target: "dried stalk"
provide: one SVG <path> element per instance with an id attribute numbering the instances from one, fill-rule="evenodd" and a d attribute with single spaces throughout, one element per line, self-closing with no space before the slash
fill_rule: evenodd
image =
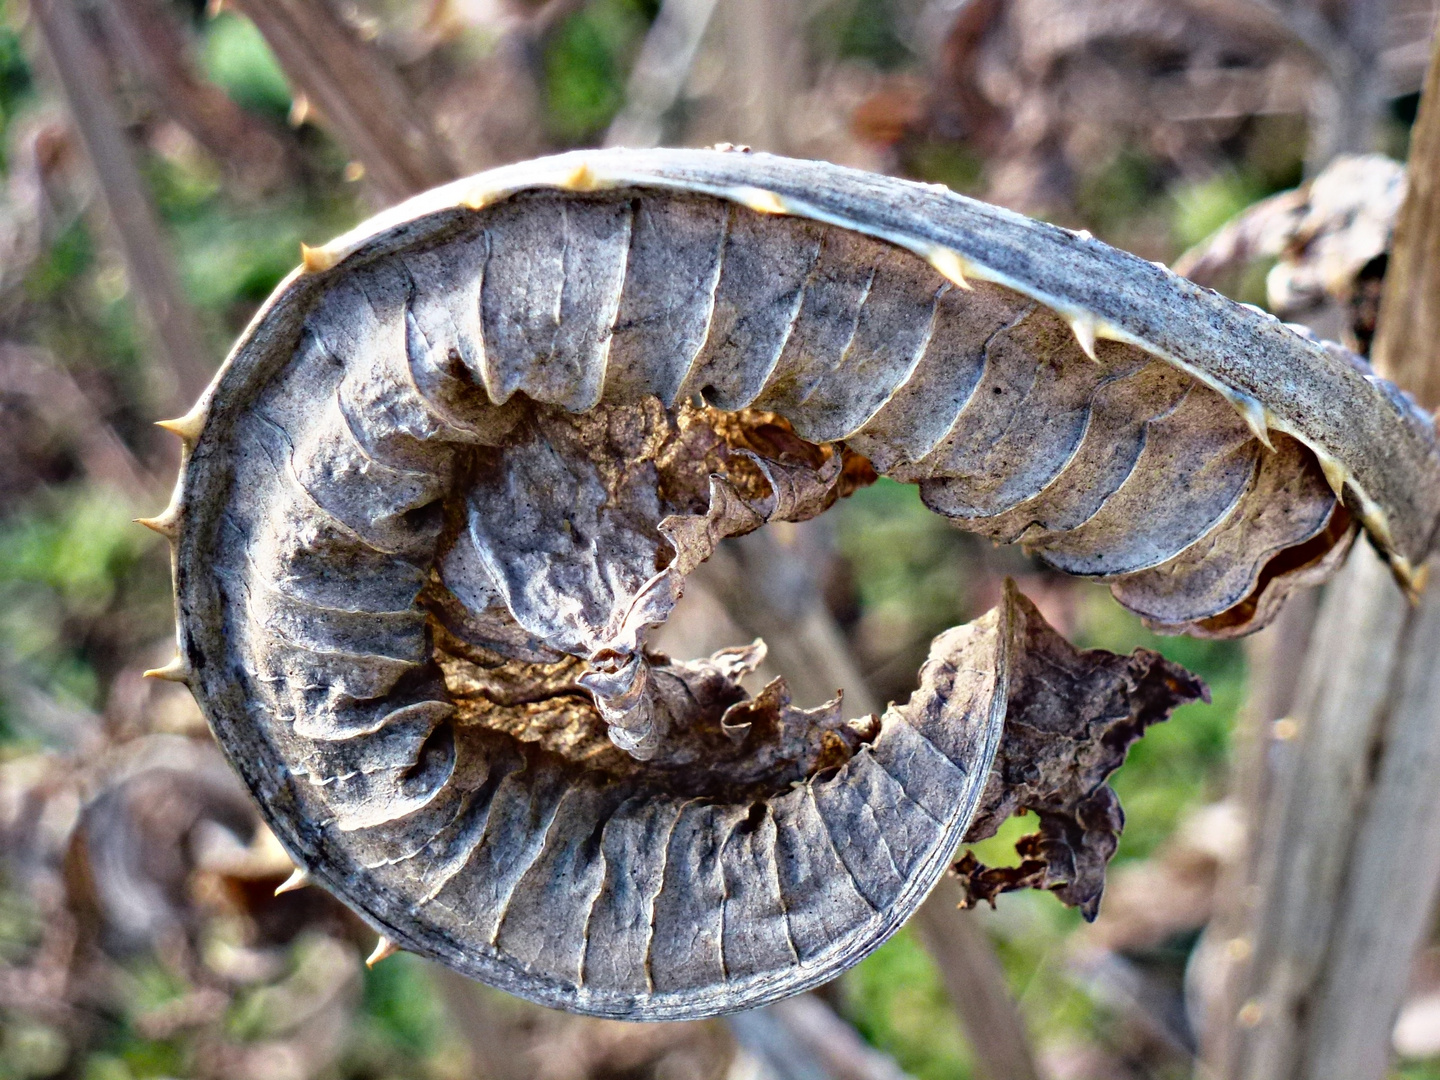
<path id="1" fill-rule="evenodd" d="M 1307 165 L 1310 172 L 1317 172 L 1338 154 L 1372 151 L 1383 99 L 1384 74 L 1380 59 L 1383 32 L 1390 0 L 1345 0 L 1330 18 L 1316 0 L 1282 0 L 1274 5 L 1298 38 L 1322 60 L 1326 77 L 1312 84 Z"/>
<path id="2" fill-rule="evenodd" d="M 0 341 L 0 392 L 22 395 L 50 429 L 73 439 L 82 465 L 89 479 L 117 490 L 136 502 L 151 501 L 164 488 L 144 468 L 70 375 L 52 359 L 48 363 L 35 349 Z"/>
<path id="3" fill-rule="evenodd" d="M 426 117 L 413 108 L 413 95 L 387 60 L 320 0 L 238 0 L 235 6 L 253 21 L 272 49 L 289 80 L 334 128 L 338 137 L 364 167 L 366 179 L 385 202 L 394 202 L 454 178 L 458 172 L 443 142 Z"/>
<path id="4" fill-rule="evenodd" d="M 287 145 L 261 121 L 243 110 L 216 85 L 198 76 L 186 58 L 186 43 L 172 14 L 161 7 L 157 0 L 117 0 L 102 7 L 108 30 L 113 33 L 128 66 L 132 67 L 165 111 L 246 187 L 264 191 L 273 189 L 290 178 Z"/>
<path id="5" fill-rule="evenodd" d="M 1231 940 L 1235 1012 L 1213 1038 L 1206 1055 L 1214 1075 L 1237 1080 L 1371 1080 L 1385 1074 L 1391 1033 L 1406 985 L 1412 956 L 1428 925 L 1440 876 L 1440 805 L 1434 797 L 1433 777 L 1440 764 L 1440 595 L 1432 588 L 1411 608 L 1395 595 L 1378 560 L 1361 549 L 1329 592 L 1315 630 L 1295 713 L 1277 734 L 1296 738 L 1292 756 L 1274 780 L 1274 800 L 1257 862 L 1258 897 L 1246 930 Z M 1402 215 L 1384 300 L 1376 359 L 1424 404 L 1436 404 L 1440 373 L 1426 329 L 1440 324 L 1440 219 L 1434 215 L 1434 170 L 1440 166 L 1440 65 L 1432 61 L 1411 164 L 1411 191 Z"/>
<path id="6" fill-rule="evenodd" d="M 867 1046 L 857 1033 L 814 994 L 806 994 L 728 1018 L 730 1028 L 739 1044 L 754 1060 L 761 1076 L 769 1080 L 908 1080 L 908 1075 L 887 1056 Z"/>
<path id="7" fill-rule="evenodd" d="M 647 35 L 628 82 L 626 104 L 610 125 L 604 140 L 604 146 L 652 147 L 662 142 L 662 122 L 681 94 L 718 0 L 665 0 Z"/>
<path id="8" fill-rule="evenodd" d="M 1436 300 L 1440 284 L 1440 214 L 1440 82 L 1440 62 L 1432 58 L 1422 96 L 1423 106 L 1413 132 L 1407 193 L 1397 224 L 1397 242 L 1387 261 L 1386 287 L 1382 300 L 1379 326 L 1373 350 L 1377 369 L 1412 393 L 1421 403 L 1440 403 L 1440 363 L 1436 362 L 1433 344 L 1440 340 L 1440 304 Z"/>
<path id="9" fill-rule="evenodd" d="M 791 150 L 786 125 L 801 82 L 799 73 L 805 69 L 804 46 L 798 27 L 802 17 L 795 0 L 734 0 L 718 13 L 716 39 L 723 49 L 726 73 L 722 91 L 727 102 L 721 106 L 726 139 L 782 154 Z"/>
<path id="10" fill-rule="evenodd" d="M 957 910 L 964 897 L 959 885 L 948 877 L 941 880 L 917 914 L 915 924 L 925 948 L 936 961 L 948 993 L 961 1019 L 977 1061 L 977 1074 L 987 1080 L 1039 1080 L 1040 1074 L 1023 1020 L 1009 991 L 993 947 L 973 918 Z"/>
<path id="11" fill-rule="evenodd" d="M 55 67 L 72 116 L 93 166 L 124 256 L 131 285 L 155 335 L 158 355 L 154 406 L 177 414 L 209 383 L 212 365 L 194 313 L 184 295 L 163 233 L 126 139 L 112 90 L 106 83 L 102 64 L 69 0 L 36 0 L 30 7 Z"/>
<path id="12" fill-rule="evenodd" d="M 1311 0 L 1202 0 L 1206 5 L 1237 12 L 1243 19 L 1245 8 L 1284 27 L 1321 67 L 1321 77 L 1312 83 L 1309 116 L 1308 173 L 1317 172 L 1338 154 L 1372 151 L 1385 90 L 1385 73 L 1381 60 L 1383 33 L 1391 0 L 1347 0 L 1332 6 Z"/>

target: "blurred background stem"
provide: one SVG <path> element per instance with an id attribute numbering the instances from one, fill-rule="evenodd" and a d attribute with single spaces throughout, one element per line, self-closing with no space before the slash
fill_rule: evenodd
<path id="1" fill-rule="evenodd" d="M 35 0 L 31 9 L 54 64 L 54 68 L 97 179 L 124 256 L 129 277 L 153 334 L 157 352 L 151 391 L 154 407 L 167 415 L 182 415 L 207 385 L 214 366 L 194 312 L 178 281 L 165 237 L 127 140 L 114 101 L 114 90 L 105 82 L 105 67 L 91 45 L 70 0 Z"/>
<path id="2" fill-rule="evenodd" d="M 1433 781 L 1440 762 L 1440 599 L 1433 588 L 1408 605 L 1369 548 L 1362 545 L 1326 593 L 1291 709 L 1269 725 L 1269 737 L 1287 743 L 1263 812 L 1254 822 L 1257 854 L 1252 882 L 1241 890 L 1246 910 L 1227 946 L 1234 988 L 1227 995 L 1208 1054 L 1216 1075 L 1245 1080 L 1379 1080 L 1389 1067 L 1391 1035 L 1410 979 L 1411 961 L 1430 926 L 1440 877 L 1440 807 Z M 1426 330 L 1440 322 L 1440 221 L 1435 212 L 1435 175 L 1440 169 L 1440 63 L 1432 60 L 1412 147 L 1409 191 L 1399 218 L 1376 339 L 1375 363 L 1429 410 L 1440 406 L 1440 356 Z M 1279 692 L 1267 711 L 1273 714 L 1289 695 Z M 1264 754 L 1265 732 L 1256 746 Z"/>

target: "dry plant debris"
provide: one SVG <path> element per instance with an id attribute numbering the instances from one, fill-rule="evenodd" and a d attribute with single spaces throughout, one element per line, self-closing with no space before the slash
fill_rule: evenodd
<path id="1" fill-rule="evenodd" d="M 1140 148 L 1149 160 L 1183 174 L 1202 174 L 1226 158 L 1224 148 L 1262 117 L 1306 112 L 1317 75 L 1315 61 L 1279 21 L 1249 4 L 1172 2 L 1164 0 L 977 0 L 960 6 L 946 33 L 925 125 L 939 134 L 963 137 L 984 154 L 989 175 L 988 196 L 1004 204 L 1031 209 L 1069 206 L 1083 177 L 1127 145 Z"/>
<path id="2" fill-rule="evenodd" d="M 927 894 L 962 837 L 1021 806 L 1041 814 L 1033 880 L 1092 914 L 1121 817 L 1104 780 L 1137 733 L 1204 689 L 1151 653 L 1125 658 L 1071 651 L 1012 590 L 991 614 L 936 637 L 915 694 L 876 717 L 846 718 L 842 701 L 797 710 L 779 680 L 752 698 L 738 683 L 762 658 L 759 644 L 680 662 L 646 649 L 646 629 L 666 619 L 691 571 L 726 537 L 813 516 L 878 473 L 918 484 L 926 504 L 961 527 L 1025 546 L 1059 570 L 1107 579 L 1121 601 L 1163 628 L 1229 637 L 1261 626 L 1291 588 L 1329 572 L 1361 526 L 1411 589 L 1440 515 L 1440 470 L 1430 418 L 1356 359 L 1102 243 L 936 189 L 819 163 L 723 151 L 590 151 L 510 166 L 418 196 L 318 250 L 275 292 L 192 413 L 170 423 L 187 454 L 173 504 L 149 524 L 174 541 L 180 653 L 159 676 L 187 683 L 301 876 L 333 891 L 384 935 L 377 959 L 397 944 L 540 1003 L 632 1020 L 691 1017 L 750 1007 L 827 980 L 890 936 Z"/>
<path id="3" fill-rule="evenodd" d="M 1266 279 L 1267 306 L 1279 316 L 1316 325 L 1325 305 L 1337 305 L 1345 315 L 1340 321 L 1347 345 L 1368 356 L 1378 317 L 1380 295 L 1396 222 L 1406 190 L 1404 166 L 1386 156 L 1375 154 L 1338 157 L 1308 183 L 1254 204 L 1175 262 L 1174 271 L 1202 285 L 1216 287 L 1252 262 L 1268 257 L 1276 260 Z"/>
<path id="4" fill-rule="evenodd" d="M 1019 888 L 1046 888 L 1093 920 L 1098 914 L 1106 866 L 1115 852 L 1124 820 L 1118 797 L 1105 781 L 1122 763 L 1129 748 L 1151 724 L 1166 720 L 1178 706 L 1210 697 L 1201 681 L 1153 651 L 1140 649 L 1127 658 L 1101 650 L 1078 650 L 1047 625 L 1034 606 L 1009 585 L 1007 596 L 1020 645 L 1010 677 L 1009 700 L 1003 738 L 986 789 L 966 837 L 971 843 L 992 836 L 1012 814 L 1034 812 L 1040 829 L 1016 842 L 1022 862 L 1014 867 L 985 868 L 968 850 L 954 867 L 969 906 Z"/>

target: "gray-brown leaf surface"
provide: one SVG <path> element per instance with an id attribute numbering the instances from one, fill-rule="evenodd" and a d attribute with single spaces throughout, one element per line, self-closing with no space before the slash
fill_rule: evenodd
<path id="1" fill-rule="evenodd" d="M 972 823 L 1027 649 L 1018 600 L 936 639 L 915 696 L 878 717 L 846 719 L 842 702 L 798 711 L 778 682 L 753 699 L 738 686 L 762 645 L 679 662 L 646 650 L 645 629 L 667 618 L 690 571 L 725 537 L 816 514 L 878 472 L 918 484 L 925 502 L 960 526 L 1027 547 L 1068 572 L 1108 577 L 1124 602 L 1165 628 L 1231 635 L 1259 626 L 1291 587 L 1326 573 L 1361 522 L 1405 581 L 1428 549 L 1440 504 L 1440 475 L 1429 418 L 1351 359 L 1107 246 L 927 187 L 813 163 L 704 150 L 578 154 L 498 170 L 406 203 L 306 258 L 254 322 L 183 430 L 188 454 L 173 510 L 156 523 L 175 534 L 181 658 L 177 665 L 282 842 L 300 865 L 399 944 L 538 1002 L 638 1020 L 700 1015 L 758 1004 L 826 980 L 884 940 L 917 906 Z"/>
<path id="2" fill-rule="evenodd" d="M 1210 697 L 1205 686 L 1187 671 L 1150 650 L 1140 649 L 1127 658 L 1099 650 L 1078 650 L 1044 622 L 1036 608 L 1007 582 L 1006 595 L 1017 646 L 1010 676 L 1007 721 L 988 784 L 965 839 L 970 843 L 990 837 L 1015 812 L 1035 812 L 1040 828 L 1016 843 L 1023 860 L 1015 867 L 986 868 L 968 851 L 954 867 L 969 904 L 991 901 L 1001 892 L 1028 887 L 1049 889 L 1092 921 L 1098 913 L 1106 866 L 1115 851 L 1125 818 L 1117 796 L 1105 781 L 1123 762 L 1128 749 L 1152 724 L 1166 720 L 1177 707 Z"/>

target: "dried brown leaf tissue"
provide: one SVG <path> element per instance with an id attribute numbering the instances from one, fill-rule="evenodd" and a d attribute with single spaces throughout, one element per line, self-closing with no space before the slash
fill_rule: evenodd
<path id="1" fill-rule="evenodd" d="M 1293 588 L 1328 574 L 1361 527 L 1412 590 L 1440 515 L 1440 463 L 1429 418 L 1357 360 L 1108 245 L 928 186 L 816 163 L 731 151 L 586 151 L 502 168 L 416 197 L 315 250 L 263 307 L 192 414 L 171 423 L 186 449 L 173 505 L 151 523 L 173 541 L 180 650 L 163 675 L 191 686 L 222 746 L 294 863 L 399 946 L 546 1005 L 635 1020 L 699 1016 L 757 1005 L 825 981 L 881 943 L 916 909 L 961 843 L 1024 807 L 1041 820 L 1022 874 L 967 866 L 973 897 L 1034 883 L 1093 913 L 1121 817 L 1104 780 L 1145 726 L 1204 693 L 1196 679 L 1151 653 L 1122 657 L 1072 650 L 1012 588 L 994 612 L 936 638 L 915 695 L 878 716 L 848 717 L 843 700 L 799 710 L 778 680 L 753 698 L 739 683 L 764 655 L 760 643 L 682 662 L 646 649 L 647 629 L 667 619 L 690 572 L 726 537 L 815 515 L 877 474 L 918 484 L 925 503 L 960 527 L 1025 547 L 1061 571 L 1106 579 L 1119 599 L 1160 629 L 1226 636 L 1254 630 Z"/>

